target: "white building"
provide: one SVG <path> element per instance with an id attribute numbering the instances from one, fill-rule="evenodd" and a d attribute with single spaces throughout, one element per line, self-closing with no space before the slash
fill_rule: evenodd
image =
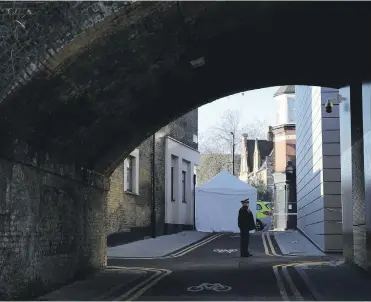
<path id="1" fill-rule="evenodd" d="M 168 228 L 187 227 L 194 227 L 194 198 L 195 182 L 194 184 L 195 167 L 200 164 L 200 153 L 196 150 L 170 137 L 166 137 L 165 146 L 165 223 Z"/>
<path id="2" fill-rule="evenodd" d="M 107 195 L 107 222 L 106 226 L 108 246 L 114 246 L 142 239 L 155 234 L 159 236 L 194 228 L 194 167 L 200 164 L 200 155 L 198 151 L 198 108 L 180 117 L 164 127 L 145 140 L 119 164 L 110 177 L 110 189 Z"/>
<path id="3" fill-rule="evenodd" d="M 287 85 L 285 86 L 281 86 L 274 95 L 275 102 L 277 107 L 276 110 L 277 111 L 276 116 L 276 125 L 291 124 L 295 124 L 296 120 L 296 115 L 295 110 L 296 112 L 295 93 L 295 85 Z"/>
<path id="4" fill-rule="evenodd" d="M 329 99 L 337 99 L 338 91 L 334 89 L 310 86 L 296 86 L 296 153 L 297 193 L 298 228 L 314 243 L 324 252 L 342 251 L 342 224 L 341 201 L 340 138 L 339 107 L 337 102 L 333 102 L 334 106 L 332 113 L 326 113 L 325 105 Z"/>

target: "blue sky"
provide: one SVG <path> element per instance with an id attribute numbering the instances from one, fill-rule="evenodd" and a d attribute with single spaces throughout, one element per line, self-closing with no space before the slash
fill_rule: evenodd
<path id="1" fill-rule="evenodd" d="M 260 89 L 244 92 L 244 96 L 240 93 L 226 97 L 205 105 L 199 108 L 199 133 L 201 133 L 212 127 L 217 123 L 220 116 L 227 110 L 239 110 L 241 113 L 242 124 L 244 120 L 248 121 L 257 119 L 266 122 L 266 126 L 274 124 L 276 116 L 275 115 L 276 105 L 273 98 L 274 93 L 278 90 L 279 86 Z"/>

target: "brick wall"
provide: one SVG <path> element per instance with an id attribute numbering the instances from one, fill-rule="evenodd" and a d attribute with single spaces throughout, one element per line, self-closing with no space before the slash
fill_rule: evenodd
<path id="1" fill-rule="evenodd" d="M 369 83 L 353 85 L 341 88 L 339 91 L 342 101 L 339 106 L 340 123 L 341 173 L 342 226 L 343 238 L 343 254 L 346 260 L 354 263 L 370 271 L 371 264 L 370 225 L 370 193 L 369 195 L 370 179 L 369 165 L 370 159 L 370 139 L 369 135 L 370 127 L 370 87 Z"/>
<path id="2" fill-rule="evenodd" d="M 282 173 L 285 171 L 288 160 L 291 160 L 295 166 L 296 144 L 296 139 L 291 137 L 295 137 L 296 131 L 294 126 L 284 125 L 286 126 L 280 126 L 273 129 L 274 133 L 274 137 L 275 143 L 274 141 L 275 159 L 274 157 L 275 171 L 277 173 Z"/>
<path id="3" fill-rule="evenodd" d="M 134 195 L 124 192 L 124 181 L 123 162 L 119 165 L 110 177 L 111 183 L 109 193 L 108 191 L 107 223 L 108 245 L 112 246 L 123 243 L 141 239 L 151 235 L 151 215 L 152 187 L 151 177 L 152 169 L 152 135 L 136 148 L 139 149 L 139 195 Z M 198 135 L 198 110 L 197 109 L 188 113 L 169 124 L 156 133 L 155 157 L 156 159 L 155 169 L 156 211 L 156 233 L 160 235 L 164 234 L 165 208 L 165 137 L 169 136 L 195 149 L 198 149 L 198 144 L 193 142 L 193 134 Z"/>
<path id="4" fill-rule="evenodd" d="M 108 187 L 108 180 L 101 176 L 74 169 L 73 167 L 53 164 L 51 160 L 29 159 L 25 157 L 17 160 L 0 159 L 0 299 L 28 298 L 37 295 L 104 267 L 106 262 L 105 235 L 104 217 L 105 213 L 105 200 Z"/>
<path id="5" fill-rule="evenodd" d="M 131 228 L 142 227 L 150 227 L 151 203 L 151 165 L 152 147 L 151 138 L 146 140 L 138 147 L 139 151 L 139 196 L 124 192 L 124 165 L 123 161 L 110 177 L 110 189 L 108 193 L 107 204 L 107 234 L 111 234 L 123 232 L 130 232 Z M 143 233 L 143 237 L 151 234 L 147 232 Z M 113 244 L 109 242 L 109 246 Z"/>

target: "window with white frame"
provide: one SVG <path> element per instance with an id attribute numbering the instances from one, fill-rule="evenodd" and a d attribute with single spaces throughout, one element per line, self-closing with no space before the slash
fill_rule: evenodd
<path id="1" fill-rule="evenodd" d="M 185 203 L 186 203 L 186 171 L 183 170 L 182 173 L 182 202 Z"/>
<path id="2" fill-rule="evenodd" d="M 171 201 L 174 202 L 178 199 L 177 196 L 177 195 L 179 188 L 178 181 L 179 177 L 177 174 L 178 161 L 178 157 L 171 155 L 171 176 L 170 174 L 171 180 L 170 178 Z"/>
<path id="3" fill-rule="evenodd" d="M 171 167 L 171 201 L 175 201 L 176 200 L 175 197 L 175 190 L 174 185 L 175 187 L 175 176 L 174 171 L 175 167 Z"/>
<path id="4" fill-rule="evenodd" d="M 127 159 L 126 163 L 127 179 L 127 186 L 126 191 L 131 192 L 133 192 L 134 174 L 133 169 L 135 159 L 133 156 L 129 156 Z"/>
<path id="5" fill-rule="evenodd" d="M 139 151 L 140 150 L 136 149 L 127 157 L 124 162 L 124 190 L 125 192 L 138 195 L 139 193 Z"/>

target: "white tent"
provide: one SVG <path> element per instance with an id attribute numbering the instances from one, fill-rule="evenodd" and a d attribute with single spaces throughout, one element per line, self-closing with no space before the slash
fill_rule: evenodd
<path id="1" fill-rule="evenodd" d="M 196 202 L 195 206 L 196 230 L 204 232 L 230 232 L 239 233 L 238 222 L 238 211 L 242 205 L 240 201 L 249 198 L 250 202 L 250 208 L 254 216 L 254 220 L 256 220 L 256 214 L 257 192 L 256 188 L 240 180 L 235 176 L 224 170 L 207 182 L 201 185 L 196 188 Z"/>

